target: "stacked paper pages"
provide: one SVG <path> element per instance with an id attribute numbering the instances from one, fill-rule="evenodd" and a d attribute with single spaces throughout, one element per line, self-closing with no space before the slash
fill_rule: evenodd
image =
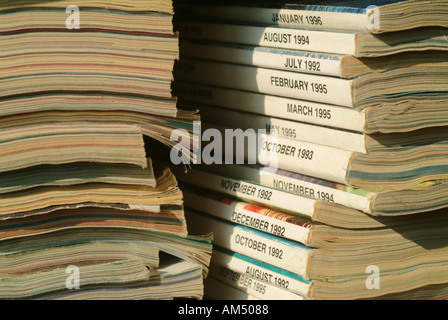
<path id="1" fill-rule="evenodd" d="M 164 162 L 153 162 L 150 156 L 153 144 L 160 144 L 168 148 L 176 143 L 169 138 L 172 132 L 180 127 L 185 136 L 190 136 L 196 112 L 177 110 L 177 100 L 171 92 L 173 65 L 179 54 L 177 34 L 172 30 L 173 7 L 171 1 L 75 1 L 26 1 L 0 1 L 1 36 L 0 70 L 0 299 L 171 299 L 176 297 L 203 299 L 203 280 L 207 274 L 211 253 L 211 237 L 189 234 L 184 214 L 183 196 L 175 177 Z"/>

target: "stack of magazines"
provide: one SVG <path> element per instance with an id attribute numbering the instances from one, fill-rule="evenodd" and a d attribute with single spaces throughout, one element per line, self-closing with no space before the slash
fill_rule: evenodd
<path id="1" fill-rule="evenodd" d="M 180 1 L 176 2 L 175 28 L 180 31 L 180 58 L 175 67 L 175 91 L 184 109 L 199 108 L 202 121 L 200 163 L 186 173 L 180 168 L 178 177 L 185 189 L 185 200 L 191 224 L 198 232 L 214 232 L 214 246 L 210 275 L 207 281 L 206 296 L 216 299 L 240 298 L 277 299 L 443 299 L 448 295 L 448 99 L 448 62 L 446 58 L 448 25 L 448 4 L 444 1 L 262 1 Z"/>

